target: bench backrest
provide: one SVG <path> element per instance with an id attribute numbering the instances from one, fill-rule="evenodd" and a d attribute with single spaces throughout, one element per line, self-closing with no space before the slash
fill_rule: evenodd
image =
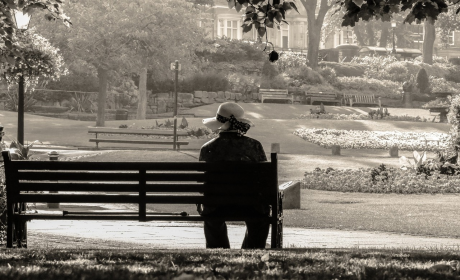
<path id="1" fill-rule="evenodd" d="M 241 204 L 246 205 L 271 205 L 276 207 L 278 192 L 277 163 L 277 153 L 271 153 L 271 162 L 248 163 L 244 162 L 221 162 L 217 163 L 195 162 L 82 162 L 60 161 L 12 161 L 8 151 L 2 151 L 5 168 L 8 203 L 19 202 L 104 203 L 132 203 L 139 204 L 139 216 L 141 220 L 146 214 L 145 203 L 160 204 L 193 204 L 202 203 L 212 205 Z M 44 191 L 58 191 L 58 194 L 39 193 Z"/>
<path id="2" fill-rule="evenodd" d="M 336 93 L 329 93 L 323 92 L 320 92 L 316 93 L 307 93 L 307 96 L 310 97 L 320 97 L 335 98 L 337 97 Z"/>
<path id="3" fill-rule="evenodd" d="M 374 95 L 354 95 L 353 98 L 354 98 L 354 102 L 359 103 L 374 103 L 375 101 Z"/>
<path id="4" fill-rule="evenodd" d="M 259 93 L 261 94 L 278 95 L 286 95 L 288 94 L 288 90 L 286 89 L 259 89 Z"/>

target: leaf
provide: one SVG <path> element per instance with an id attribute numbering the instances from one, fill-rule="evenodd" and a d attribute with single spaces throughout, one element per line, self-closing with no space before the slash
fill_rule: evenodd
<path id="1" fill-rule="evenodd" d="M 404 166 L 410 166 L 408 167 L 412 166 L 412 164 L 409 159 L 408 160 L 405 156 L 401 156 L 399 159 L 399 163 Z"/>
<path id="2" fill-rule="evenodd" d="M 267 262 L 268 260 L 269 262 L 269 253 L 266 254 L 261 257 L 261 261 Z"/>
<path id="3" fill-rule="evenodd" d="M 266 27 L 271 28 L 273 28 L 274 24 L 274 22 L 268 18 L 267 19 L 266 17 L 265 22 Z"/>
<path id="4" fill-rule="evenodd" d="M 355 3 L 357 6 L 361 7 L 363 4 L 364 0 L 352 0 L 354 4 Z"/>
<path id="5" fill-rule="evenodd" d="M 283 17 L 281 13 L 281 12 L 278 11 L 278 13 L 277 11 L 275 17 L 279 24 L 282 20 L 283 18 Z"/>
<path id="6" fill-rule="evenodd" d="M 245 23 L 242 27 L 243 27 L 243 33 L 246 33 L 252 30 L 252 23 L 250 23 L 246 25 Z"/>
<path id="7" fill-rule="evenodd" d="M 239 3 L 238 2 L 235 4 L 235 8 L 237 12 L 240 12 L 243 6 Z"/>
<path id="8" fill-rule="evenodd" d="M 266 28 L 264 27 L 259 27 L 258 30 L 258 34 L 261 38 L 262 37 L 264 36 L 266 32 Z"/>
<path id="9" fill-rule="evenodd" d="M 417 151 L 414 151 L 413 153 L 413 157 L 415 161 L 416 165 L 420 160 L 421 156 L 420 155 Z"/>
<path id="10" fill-rule="evenodd" d="M 287 10 L 285 11 L 292 9 L 292 8 L 289 2 L 284 2 L 282 6 L 284 10 Z"/>
<path id="11" fill-rule="evenodd" d="M 235 7 L 235 0 L 228 0 L 228 5 L 229 9 L 233 9 L 231 8 Z"/>
<path id="12" fill-rule="evenodd" d="M 300 14 L 294 2 L 289 2 L 290 6 L 297 12 Z"/>
<path id="13" fill-rule="evenodd" d="M 246 14 L 251 13 L 257 12 L 256 11 L 255 7 L 251 6 L 248 6 L 246 9 Z"/>

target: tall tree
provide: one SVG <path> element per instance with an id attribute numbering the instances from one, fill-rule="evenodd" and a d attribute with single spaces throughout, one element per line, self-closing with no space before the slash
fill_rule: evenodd
<path id="1" fill-rule="evenodd" d="M 328 3 L 328 0 L 300 0 L 305 9 L 307 13 L 308 31 L 308 46 L 307 53 L 308 65 L 313 68 L 317 68 L 318 64 L 318 58 L 319 46 L 321 38 L 321 30 L 323 25 L 324 19 L 328 11 L 333 5 Z"/>
<path id="2" fill-rule="evenodd" d="M 127 11 L 132 14 L 133 22 L 132 32 L 126 33 L 130 41 L 129 45 L 135 53 L 135 57 L 132 58 L 135 66 L 133 70 L 140 75 L 137 119 L 145 119 L 147 107 L 147 68 L 155 79 L 165 79 L 171 72 L 169 68 L 172 61 L 179 60 L 184 71 L 193 72 L 198 70 L 196 66 L 193 62 L 196 58 L 195 53 L 195 49 L 199 48 L 205 36 L 204 30 L 198 26 L 200 11 L 196 1 L 201 5 L 209 3 L 209 1 L 195 0 L 184 1 L 182 0 L 170 0 L 159 2 L 148 0 L 137 0 L 136 5 L 130 5 Z M 177 28 L 171 28 L 172 25 Z"/>
<path id="3" fill-rule="evenodd" d="M 107 94 L 111 77 L 129 75 L 133 73 L 144 74 L 146 68 L 152 71 L 153 75 L 164 78 L 169 72 L 169 63 L 177 59 L 184 58 L 183 64 L 184 68 L 192 68 L 192 61 L 187 61 L 193 55 L 194 45 L 202 39 L 194 12 L 193 3 L 179 0 L 166 0 L 160 1 L 138 0 L 129 1 L 121 0 L 82 0 L 67 3 L 65 7 L 69 14 L 74 19 L 72 28 L 66 32 L 59 26 L 48 30 L 47 36 L 62 48 L 67 62 L 82 60 L 93 68 L 99 79 L 98 109 L 96 126 L 105 126 L 105 113 Z M 138 114 L 140 118 L 145 118 L 146 102 L 147 98 L 145 86 L 140 91 L 140 105 Z M 171 28 L 172 25 L 179 28 Z"/>

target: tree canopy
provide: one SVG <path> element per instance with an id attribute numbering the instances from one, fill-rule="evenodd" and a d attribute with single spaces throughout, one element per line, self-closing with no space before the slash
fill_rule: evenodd
<path id="1" fill-rule="evenodd" d="M 20 0 L 16 1 L 12 0 L 0 0 L 0 37 L 4 44 L 5 45 L 0 48 L 8 51 L 3 53 L 0 57 L 0 62 L 6 62 L 14 65 L 16 62 L 12 61 L 24 59 L 22 49 L 16 44 L 14 42 L 17 31 L 14 22 L 14 14 L 13 10 L 23 11 L 25 13 L 33 13 L 33 11 L 37 9 L 46 11 L 45 18 L 49 21 L 61 20 L 67 27 L 71 24 L 70 19 L 64 12 L 61 6 L 62 2 L 61 0 Z"/>
<path id="2" fill-rule="evenodd" d="M 356 22 L 361 20 L 368 21 L 372 19 L 386 21 L 390 21 L 393 15 L 403 12 L 408 12 L 404 22 L 408 23 L 419 22 L 426 20 L 433 21 L 437 20 L 439 15 L 448 11 L 451 6 L 457 14 L 460 12 L 460 7 L 454 5 L 460 3 L 460 0 L 337 0 L 336 4 L 338 9 L 342 9 L 345 13 L 343 17 L 342 26 L 354 26 Z M 297 10 L 295 2 L 288 0 L 227 0 L 229 8 L 235 8 L 238 12 L 245 7 L 245 19 L 242 27 L 244 32 L 250 31 L 253 27 L 257 29 L 261 38 L 265 33 L 265 27 L 273 28 L 281 23 L 286 23 L 285 16 L 286 12 L 291 9 Z"/>

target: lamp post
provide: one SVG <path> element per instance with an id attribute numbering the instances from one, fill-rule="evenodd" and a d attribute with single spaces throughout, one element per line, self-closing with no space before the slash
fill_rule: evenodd
<path id="1" fill-rule="evenodd" d="M 17 139 L 19 143 L 24 144 L 24 78 L 23 74 L 19 77 L 18 88 L 18 122 Z M 28 29 L 29 24 L 31 17 L 31 15 L 22 11 L 14 9 L 13 12 L 13 18 L 15 25 L 16 29 L 20 30 L 22 32 Z"/>
<path id="2" fill-rule="evenodd" d="M 393 47 L 391 52 L 394 56 L 396 54 L 395 41 L 395 32 L 396 22 L 392 21 L 394 22 L 391 22 L 391 25 L 393 33 Z"/>

